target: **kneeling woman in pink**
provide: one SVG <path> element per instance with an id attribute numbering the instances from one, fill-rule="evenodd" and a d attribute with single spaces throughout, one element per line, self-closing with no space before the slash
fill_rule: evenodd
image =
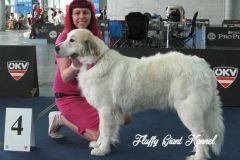
<path id="1" fill-rule="evenodd" d="M 49 128 L 48 132 L 50 137 L 55 138 L 61 138 L 64 136 L 58 132 L 61 126 L 65 126 L 70 128 L 76 133 L 82 136 L 86 139 L 90 141 L 98 139 L 99 133 L 98 129 L 99 123 L 99 118 L 96 109 L 89 105 L 86 100 L 81 94 L 77 82 L 76 77 L 79 71 L 80 64 L 78 60 L 59 56 L 55 55 L 57 64 L 55 76 L 53 89 L 55 96 L 55 101 L 59 111 L 50 112 L 49 117 Z M 62 42 L 67 38 L 67 33 L 74 29 L 79 28 L 85 28 L 89 29 L 92 33 L 100 38 L 102 38 L 97 26 L 97 22 L 95 17 L 94 8 L 93 4 L 87 0 L 73 0 L 70 4 L 66 14 L 63 33 L 60 34 L 56 41 L 56 45 Z"/>
<path id="2" fill-rule="evenodd" d="M 71 129 L 76 133 L 80 135 L 84 138 L 90 141 L 97 140 L 99 133 L 99 118 L 96 109 L 89 105 L 85 98 L 81 95 L 81 91 L 79 90 L 77 82 L 76 77 L 79 71 L 79 68 L 81 65 L 78 60 L 59 56 L 55 55 L 56 59 L 57 65 L 55 76 L 53 89 L 55 96 L 55 100 L 57 107 L 60 111 L 49 112 L 49 126 L 48 133 L 50 137 L 55 138 L 62 138 L 63 136 L 59 131 L 60 127 L 65 126 Z M 60 34 L 56 41 L 56 45 L 62 42 L 67 38 L 67 33 L 74 29 L 81 28 L 86 28 L 90 30 L 96 37 L 102 38 L 99 29 L 98 29 L 94 11 L 94 5 L 88 0 L 73 0 L 70 4 L 65 18 L 64 29 L 63 33 Z M 125 123 L 130 121 L 130 115 L 125 114 Z"/>

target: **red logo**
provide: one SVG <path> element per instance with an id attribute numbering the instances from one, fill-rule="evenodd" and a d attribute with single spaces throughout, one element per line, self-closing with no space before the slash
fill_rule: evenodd
<path id="1" fill-rule="evenodd" d="M 27 71 L 28 70 L 29 62 L 23 61 L 8 61 L 7 63 L 7 67 L 10 74 L 13 78 L 17 81 L 23 77 Z"/>
<path id="2" fill-rule="evenodd" d="M 216 77 L 216 78 L 219 83 L 223 88 L 227 88 L 234 82 L 237 77 L 238 73 L 238 68 L 232 67 L 214 67 L 213 69 L 215 73 Z"/>

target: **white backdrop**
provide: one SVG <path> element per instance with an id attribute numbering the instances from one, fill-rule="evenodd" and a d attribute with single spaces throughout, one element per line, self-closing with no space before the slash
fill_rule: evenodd
<path id="1" fill-rule="evenodd" d="M 186 14 L 185 13 L 186 18 L 192 18 L 195 12 L 199 10 L 198 18 L 201 19 L 210 19 L 210 24 L 221 24 L 223 19 L 224 19 L 224 0 L 170 0 L 117 0 L 108 0 L 107 3 L 107 10 L 108 18 L 112 20 L 123 20 L 125 16 L 126 15 L 130 12 L 133 11 L 148 12 L 152 14 L 155 13 L 159 14 L 164 18 L 166 18 L 165 10 L 168 5 L 180 5 L 184 7 Z"/>
<path id="2" fill-rule="evenodd" d="M 159 14 L 160 13 L 160 9 L 159 0 L 108 0 L 107 3 L 107 14 L 109 19 L 118 20 L 124 20 L 125 15 L 126 15 L 130 12 L 134 12 L 138 11 L 144 13 L 144 12 L 148 12 L 152 14 L 155 13 Z"/>

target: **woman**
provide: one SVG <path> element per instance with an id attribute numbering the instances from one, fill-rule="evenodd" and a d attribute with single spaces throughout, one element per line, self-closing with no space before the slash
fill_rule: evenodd
<path id="1" fill-rule="evenodd" d="M 55 100 L 59 111 L 50 112 L 49 117 L 49 128 L 48 132 L 50 137 L 55 138 L 61 138 L 64 136 L 58 132 L 61 126 L 65 126 L 71 129 L 76 133 L 80 135 L 84 138 L 90 141 L 98 140 L 99 132 L 98 128 L 99 126 L 99 118 L 96 109 L 89 105 L 84 97 L 81 96 L 80 91 L 77 84 L 76 77 L 79 71 L 81 65 L 78 60 L 74 59 L 65 58 L 56 56 L 57 68 L 55 76 L 54 85 L 53 89 L 55 94 Z M 67 38 L 67 33 L 74 29 L 79 28 L 86 28 L 90 30 L 96 37 L 102 38 L 99 29 L 98 29 L 94 11 L 94 5 L 87 0 L 73 0 L 70 4 L 65 17 L 64 29 L 63 33 L 59 35 L 58 39 L 56 40 L 56 44 L 59 44 Z"/>
<path id="2" fill-rule="evenodd" d="M 82 136 L 86 139 L 90 141 L 96 140 L 98 138 L 99 134 L 98 128 L 99 124 L 99 119 L 97 111 L 91 106 L 87 102 L 85 98 L 80 95 L 80 91 L 77 84 L 76 77 L 79 71 L 80 64 L 78 60 L 74 59 L 65 58 L 56 56 L 57 68 L 55 76 L 53 90 L 55 94 L 55 98 L 56 104 L 59 110 L 60 111 L 50 112 L 49 117 L 49 136 L 53 138 L 62 138 L 63 136 L 58 132 L 61 126 L 65 126 L 70 128 L 76 133 Z M 73 0 L 70 4 L 67 13 L 66 13 L 64 30 L 62 34 L 60 34 L 55 43 L 58 44 L 65 40 L 67 36 L 67 33 L 74 29 L 79 28 L 88 28 L 92 33 L 100 38 L 102 38 L 98 29 L 94 11 L 94 7 L 92 3 L 86 0 Z"/>

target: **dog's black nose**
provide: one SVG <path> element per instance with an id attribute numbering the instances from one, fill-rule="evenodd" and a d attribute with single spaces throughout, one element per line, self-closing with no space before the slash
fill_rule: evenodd
<path id="1" fill-rule="evenodd" d="M 60 47 L 59 46 L 55 46 L 55 50 L 57 53 L 60 49 Z"/>

